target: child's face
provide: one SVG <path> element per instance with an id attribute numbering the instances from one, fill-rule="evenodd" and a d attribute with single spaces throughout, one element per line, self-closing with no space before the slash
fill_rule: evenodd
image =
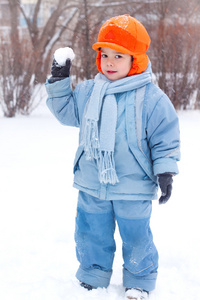
<path id="1" fill-rule="evenodd" d="M 113 81 L 116 80 L 121 79 L 127 76 L 132 66 L 132 57 L 131 55 L 118 52 L 117 51 L 107 47 L 102 47 L 101 50 L 101 68 L 103 73 L 108 79 Z"/>

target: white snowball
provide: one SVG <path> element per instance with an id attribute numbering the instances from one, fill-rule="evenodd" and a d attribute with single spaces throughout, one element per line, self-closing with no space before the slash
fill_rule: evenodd
<path id="1" fill-rule="evenodd" d="M 69 47 L 63 47 L 65 48 L 60 48 L 55 51 L 54 56 L 54 57 L 56 61 L 60 66 L 64 66 L 66 61 L 68 58 L 72 61 L 74 59 L 75 55 L 73 50 Z"/>

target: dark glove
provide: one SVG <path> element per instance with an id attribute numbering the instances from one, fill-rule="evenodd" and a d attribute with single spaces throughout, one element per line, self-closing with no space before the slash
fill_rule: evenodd
<path id="1" fill-rule="evenodd" d="M 172 174 L 168 173 L 164 173 L 162 174 L 158 174 L 158 181 L 162 194 L 160 198 L 159 199 L 159 204 L 165 204 L 169 199 L 171 195 L 172 191 L 172 182 L 173 184 Z"/>
<path id="2" fill-rule="evenodd" d="M 70 73 L 70 69 L 72 64 L 71 60 L 68 58 L 64 66 L 60 66 L 56 61 L 57 60 L 53 59 L 52 68 L 51 66 L 51 71 L 52 77 L 49 78 L 49 83 L 53 83 L 53 82 L 61 80 L 66 78 L 69 77 Z"/>

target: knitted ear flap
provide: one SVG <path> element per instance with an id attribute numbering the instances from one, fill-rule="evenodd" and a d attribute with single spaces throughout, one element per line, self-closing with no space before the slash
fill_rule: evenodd
<path id="1" fill-rule="evenodd" d="M 96 62 L 97 68 L 99 72 L 103 73 L 101 67 L 101 49 L 99 49 L 99 50 L 96 57 Z"/>
<path id="2" fill-rule="evenodd" d="M 147 67 L 149 62 L 148 56 L 145 54 L 136 54 L 134 55 L 133 56 L 133 62 L 132 67 L 129 72 L 128 75 L 129 76 L 136 75 L 134 74 L 139 74 L 146 70 Z M 103 73 L 101 67 L 101 49 L 100 49 L 97 54 L 96 61 L 97 68 L 99 72 Z"/>
<path id="3" fill-rule="evenodd" d="M 132 67 L 129 72 L 128 75 L 129 76 L 142 73 L 142 72 L 146 70 L 149 62 L 149 59 L 147 55 L 145 54 L 137 54 L 133 55 L 133 62 Z"/>

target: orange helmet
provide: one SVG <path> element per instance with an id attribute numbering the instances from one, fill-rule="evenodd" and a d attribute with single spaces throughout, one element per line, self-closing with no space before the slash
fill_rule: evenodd
<path id="1" fill-rule="evenodd" d="M 148 65 L 149 60 L 146 52 L 148 49 L 151 41 L 149 36 L 145 28 L 138 20 L 134 18 L 129 15 L 123 15 L 114 17 L 106 21 L 101 27 L 99 33 L 97 42 L 91 47 L 98 52 L 96 62 L 98 70 L 102 73 L 101 66 L 101 47 L 108 47 L 117 51 L 123 53 L 129 54 L 133 56 L 133 62 L 132 67 L 129 72 L 128 76 L 136 74 L 140 74 L 141 72 L 145 71 Z"/>

